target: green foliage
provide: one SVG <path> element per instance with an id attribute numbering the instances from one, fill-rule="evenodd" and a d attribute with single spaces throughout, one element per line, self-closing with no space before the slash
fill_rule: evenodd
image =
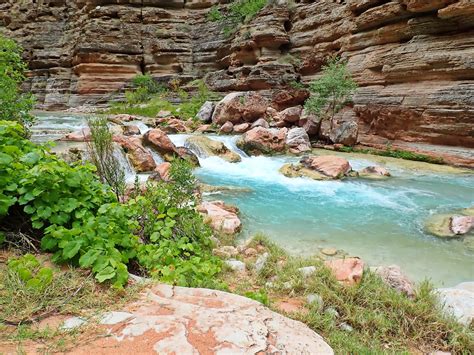
<path id="1" fill-rule="evenodd" d="M 332 129 L 333 121 L 335 115 L 347 102 L 357 87 L 357 85 L 351 76 L 350 72 L 348 71 L 346 63 L 335 57 L 329 60 L 322 70 L 322 75 L 318 80 L 314 81 L 310 84 L 311 97 L 305 102 L 305 108 L 310 112 L 318 115 L 322 115 L 324 119 L 330 119 Z"/>
<path id="2" fill-rule="evenodd" d="M 53 277 L 53 270 L 48 267 L 41 267 L 40 263 L 32 254 L 27 254 L 19 258 L 11 259 L 8 262 L 8 272 L 15 274 L 25 285 L 28 289 L 29 288 L 40 290 L 45 288 L 49 286 L 52 281 Z"/>
<path id="3" fill-rule="evenodd" d="M 338 149 L 340 151 L 350 153 L 357 153 L 378 155 L 383 156 L 401 159 L 408 160 L 424 162 L 435 164 L 444 164 L 443 158 L 439 157 L 434 157 L 427 155 L 396 149 L 391 149 L 389 146 L 387 150 L 364 149 L 343 146 Z"/>
<path id="4" fill-rule="evenodd" d="M 212 22 L 216 22 L 222 20 L 223 18 L 223 16 L 220 11 L 218 6 L 217 5 L 213 5 L 215 6 L 212 6 L 207 15 L 207 20 Z"/>
<path id="5" fill-rule="evenodd" d="M 9 120 L 16 121 L 27 127 L 33 125 L 34 117 L 28 113 L 33 108 L 34 102 L 34 97 L 30 94 L 25 94 L 21 92 L 21 85 L 25 78 L 25 74 L 27 67 L 22 58 L 22 48 L 13 41 L 4 37 L 0 33 L 0 120 Z"/>
<path id="6" fill-rule="evenodd" d="M 102 182 L 107 184 L 111 187 L 117 198 L 119 200 L 123 199 L 125 188 L 125 173 L 121 166 L 119 161 L 114 154 L 115 147 L 113 141 L 113 136 L 109 129 L 107 119 L 103 117 L 88 118 L 88 124 L 91 134 L 91 140 L 87 144 L 90 159 L 95 166 L 98 174 Z"/>
<path id="7" fill-rule="evenodd" d="M 20 208 L 33 228 L 42 231 L 41 248 L 53 253 L 52 261 L 91 269 L 99 283 L 107 281 L 120 289 L 128 280 L 128 265 L 135 261 L 145 270 L 163 281 L 186 286 L 214 285 L 213 278 L 220 270 L 220 261 L 211 255 L 210 231 L 195 208 L 194 192 L 196 185 L 189 166 L 179 160 L 173 163 L 170 173 L 173 182 L 168 184 L 163 182 L 148 186 L 146 195 L 139 195 L 124 204 L 119 203 L 110 187 L 100 182 L 92 165 L 70 166 L 50 153 L 43 147 L 37 146 L 24 138 L 21 126 L 12 122 L 0 121 L 0 145 L 3 149 L 0 155 L 0 218 L 12 219 L 9 213 L 13 207 Z"/>
<path id="8" fill-rule="evenodd" d="M 250 291 L 245 293 L 245 296 L 249 298 L 257 301 L 267 306 L 271 305 L 270 304 L 270 301 L 267 294 L 265 290 L 261 290 L 254 292 Z"/>
<path id="9" fill-rule="evenodd" d="M 136 75 L 132 81 L 132 85 L 133 89 L 125 92 L 126 102 L 131 105 L 141 103 L 151 99 L 154 95 L 162 93 L 166 93 L 167 90 L 166 87 L 156 82 L 151 75 L 147 74 Z"/>

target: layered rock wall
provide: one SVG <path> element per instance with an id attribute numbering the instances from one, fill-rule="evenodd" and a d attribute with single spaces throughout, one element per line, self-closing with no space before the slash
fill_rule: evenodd
<path id="1" fill-rule="evenodd" d="M 470 0 L 419 0 L 273 1 L 251 23 L 243 25 L 231 38 L 224 35 L 224 25 L 207 19 L 208 8 L 217 3 L 224 7 L 227 1 L 209 0 L 0 0 L 0 23 L 9 35 L 23 43 L 31 69 L 29 85 L 36 94 L 42 108 L 56 109 L 110 100 L 117 90 L 123 89 L 133 76 L 144 71 L 164 80 L 179 76 L 183 82 L 206 76 L 207 83 L 217 91 L 237 91 L 258 90 L 267 95 L 283 95 L 277 89 L 290 89 L 298 82 L 306 83 L 317 77 L 327 57 L 336 54 L 347 59 L 349 68 L 360 87 L 355 95 L 353 109 L 359 118 L 361 138 L 364 142 L 382 143 L 390 139 L 474 147 L 474 3 Z M 297 100 L 290 100 L 291 104 L 298 104 Z"/>

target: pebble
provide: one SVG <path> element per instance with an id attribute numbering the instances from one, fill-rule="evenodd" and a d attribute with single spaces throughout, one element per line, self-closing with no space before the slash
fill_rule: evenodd
<path id="1" fill-rule="evenodd" d="M 306 298 L 308 304 L 312 305 L 315 304 L 319 306 L 317 307 L 321 310 L 322 309 L 324 304 L 321 296 L 317 294 L 308 294 Z"/>
<path id="2" fill-rule="evenodd" d="M 225 263 L 228 266 L 234 271 L 243 272 L 245 272 L 246 268 L 246 264 L 238 260 L 232 259 L 229 260 L 226 260 Z"/>
<path id="3" fill-rule="evenodd" d="M 316 267 L 314 266 L 306 266 L 308 267 L 303 267 L 298 269 L 304 277 L 308 277 L 312 275 L 315 271 L 316 273 Z"/>
<path id="4" fill-rule="evenodd" d="M 263 269 L 266 263 L 269 256 L 269 254 L 267 253 L 265 253 L 258 257 L 257 261 L 256 259 L 255 268 L 258 274 Z"/>
<path id="5" fill-rule="evenodd" d="M 348 332 L 352 332 L 354 330 L 353 327 L 348 324 L 344 322 L 342 323 L 341 323 L 339 327 L 340 327 L 341 330 Z"/>

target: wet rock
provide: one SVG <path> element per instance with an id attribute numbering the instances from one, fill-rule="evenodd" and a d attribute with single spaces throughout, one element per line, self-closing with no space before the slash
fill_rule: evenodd
<path id="1" fill-rule="evenodd" d="M 94 337 L 86 342 L 79 342 L 74 350 L 78 353 L 90 353 L 90 348 L 97 352 L 110 352 L 110 349 L 121 349 L 125 347 L 139 353 L 149 354 L 153 353 L 166 354 L 204 354 L 210 351 L 215 353 L 248 354 L 264 353 L 309 354 L 332 355 L 333 351 L 320 336 L 303 323 L 287 318 L 268 309 L 259 302 L 237 295 L 215 290 L 179 287 L 161 284 L 144 289 L 138 300 L 126 305 L 123 310 L 130 313 L 134 316 L 117 324 L 100 326 L 107 337 Z"/>
<path id="2" fill-rule="evenodd" d="M 133 136 L 134 137 L 118 136 L 113 136 L 113 140 L 117 143 L 123 148 L 127 155 L 131 163 L 137 172 L 147 172 L 152 171 L 156 168 L 156 164 L 152 155 L 151 152 L 144 148 L 141 142 L 140 138 Z"/>
<path id="3" fill-rule="evenodd" d="M 121 128 L 123 129 L 123 133 L 125 136 L 140 135 L 141 132 L 140 131 L 139 127 L 135 125 L 125 125 Z"/>
<path id="4" fill-rule="evenodd" d="M 294 154 L 299 154 L 304 152 L 311 151 L 311 145 L 308 134 L 306 132 L 303 128 L 293 128 L 288 131 L 286 138 L 286 144 L 288 147 L 290 152 Z"/>
<path id="5" fill-rule="evenodd" d="M 257 273 L 260 273 L 263 269 L 264 268 L 269 257 L 269 254 L 266 252 L 258 257 L 255 264 L 255 269 Z"/>
<path id="6" fill-rule="evenodd" d="M 232 194 L 232 193 L 236 194 L 252 192 L 253 191 L 252 189 L 247 187 L 233 186 L 219 186 L 204 184 L 200 183 L 202 184 L 199 184 L 199 188 L 201 192 L 214 193 L 221 193 Z"/>
<path id="7" fill-rule="evenodd" d="M 204 202 L 198 206 L 198 211 L 206 215 L 212 228 L 216 231 L 221 232 L 227 234 L 235 234 L 239 232 L 241 228 L 241 222 L 238 216 L 237 217 L 238 210 L 226 205 L 220 201 L 216 201 L 212 202 Z"/>
<path id="8" fill-rule="evenodd" d="M 285 151 L 286 145 L 285 146 L 287 130 L 286 128 L 280 129 L 271 128 L 255 127 L 243 134 L 237 142 L 237 146 L 248 154 L 253 155 L 270 154 L 281 153 Z"/>
<path id="9" fill-rule="evenodd" d="M 326 156 L 315 156 L 305 157 L 300 160 L 300 163 L 304 166 L 309 169 L 314 170 L 326 176 L 330 177 L 334 179 L 339 179 L 345 176 L 352 170 L 351 166 L 347 160 L 341 157 L 328 155 Z"/>
<path id="10" fill-rule="evenodd" d="M 191 166 L 198 167 L 200 166 L 199 160 L 197 156 L 188 148 L 184 147 L 177 147 L 176 150 L 179 157 L 184 160 L 188 162 Z"/>
<path id="11" fill-rule="evenodd" d="M 474 282 L 464 282 L 454 287 L 438 289 L 437 291 L 439 299 L 446 313 L 453 315 L 461 324 L 468 326 L 474 319 Z"/>
<path id="12" fill-rule="evenodd" d="M 238 251 L 235 247 L 231 246 L 221 246 L 223 247 L 213 249 L 213 254 L 220 257 L 225 258 L 229 258 L 234 257 L 238 255 Z"/>
<path id="13" fill-rule="evenodd" d="M 171 164 L 168 162 L 163 162 L 165 163 L 158 164 L 154 171 L 156 172 L 160 180 L 166 181 L 166 182 L 170 181 L 170 172 Z"/>
<path id="14" fill-rule="evenodd" d="M 392 265 L 388 266 L 384 266 L 371 268 L 372 271 L 379 276 L 386 284 L 400 292 L 405 294 L 408 296 L 414 296 L 414 285 L 409 279 L 402 271 L 398 265 Z"/>
<path id="15" fill-rule="evenodd" d="M 263 118 L 259 118 L 259 119 L 252 123 L 251 128 L 259 127 L 268 128 L 269 128 L 269 123 Z"/>
<path id="16" fill-rule="evenodd" d="M 341 259 L 331 260 L 325 261 L 325 265 L 332 271 L 336 279 L 341 282 L 347 285 L 352 285 L 360 282 L 362 278 L 363 273 L 364 269 L 364 263 L 361 259 L 357 258 L 347 258 L 345 259 Z"/>
<path id="17" fill-rule="evenodd" d="M 223 124 L 219 130 L 219 133 L 229 134 L 233 132 L 234 126 L 231 121 L 227 121 L 227 122 Z"/>
<path id="18" fill-rule="evenodd" d="M 285 176 L 291 178 L 304 177 L 319 181 L 322 180 L 329 180 L 332 179 L 314 170 L 306 168 L 301 164 L 295 164 L 287 163 L 282 166 L 279 170 L 280 173 Z"/>
<path id="19" fill-rule="evenodd" d="M 245 132 L 250 128 L 250 124 L 248 123 L 244 123 L 233 126 L 233 130 L 234 132 L 240 134 Z"/>
<path id="20" fill-rule="evenodd" d="M 425 223 L 425 230 L 431 234 L 441 238 L 458 238 L 471 232 L 474 228 L 474 209 L 469 208 L 467 209 L 461 210 L 454 214 L 439 214 L 431 216 Z"/>
<path id="21" fill-rule="evenodd" d="M 315 273 L 316 271 L 316 267 L 314 266 L 306 266 L 308 267 L 303 267 L 298 269 L 298 270 L 304 277 L 308 277 Z"/>
<path id="22" fill-rule="evenodd" d="M 212 115 L 214 111 L 215 105 L 214 103 L 210 101 L 206 101 L 201 107 L 196 116 L 201 122 L 206 123 L 210 122 L 212 118 Z"/>
<path id="23" fill-rule="evenodd" d="M 370 166 L 365 168 L 358 172 L 359 177 L 363 178 L 372 179 L 384 179 L 391 176 L 391 175 L 388 170 L 382 167 L 378 166 Z"/>
<path id="24" fill-rule="evenodd" d="M 464 216 L 456 215 L 451 217 L 451 221 L 450 228 L 453 233 L 457 235 L 463 235 L 469 233 L 474 227 L 474 216 Z"/>
<path id="25" fill-rule="evenodd" d="M 236 92 L 229 94 L 216 105 L 212 118 L 212 122 L 216 124 L 221 125 L 229 121 L 234 124 L 237 124 L 245 122 L 253 122 L 259 118 L 263 117 L 268 106 L 268 102 L 260 94 L 252 92 Z"/>
<path id="26" fill-rule="evenodd" d="M 160 129 L 152 129 L 145 133 L 143 139 L 145 144 L 149 145 L 159 153 L 163 158 L 165 160 L 169 162 L 172 161 L 175 156 L 178 155 L 176 147 L 169 138 L 165 132 Z"/>
<path id="27" fill-rule="evenodd" d="M 227 148 L 224 143 L 219 141 L 213 140 L 205 136 L 199 135 L 188 137 L 185 143 L 185 146 L 190 149 L 197 152 L 200 157 L 217 156 L 229 162 L 241 162 L 241 157 L 236 153 Z"/>
<path id="28" fill-rule="evenodd" d="M 246 268 L 246 264 L 241 261 L 235 260 L 236 259 L 232 259 L 230 260 L 226 260 L 225 263 L 231 270 L 236 271 L 241 273 L 245 272 Z"/>
<path id="29" fill-rule="evenodd" d="M 79 130 L 71 133 L 66 134 L 66 135 L 59 140 L 64 141 L 83 142 L 90 141 L 91 137 L 91 132 L 89 128 L 83 128 Z"/>

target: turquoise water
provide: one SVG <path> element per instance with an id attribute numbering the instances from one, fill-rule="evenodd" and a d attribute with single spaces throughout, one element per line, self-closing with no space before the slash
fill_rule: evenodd
<path id="1" fill-rule="evenodd" d="M 371 266 L 398 264 L 414 280 L 430 279 L 438 286 L 452 286 L 460 282 L 474 280 L 474 251 L 466 246 L 466 241 L 474 242 L 474 236 L 459 240 L 444 241 L 423 232 L 424 222 L 430 215 L 474 206 L 474 176 L 472 172 L 454 174 L 448 169 L 433 171 L 428 164 L 419 163 L 415 164 L 393 159 L 368 156 L 345 155 L 355 170 L 371 165 L 384 165 L 393 175 L 391 179 L 380 181 L 350 179 L 343 181 L 314 181 L 302 178 L 290 179 L 281 175 L 278 170 L 284 163 L 299 160 L 293 157 L 248 157 L 235 147 L 235 137 L 212 137 L 224 142 L 227 146 L 242 155 L 242 163 L 228 163 L 216 157 L 200 158 L 201 167 L 194 172 L 200 180 L 208 184 L 234 186 L 250 188 L 252 192 L 217 194 L 205 197 L 209 199 L 220 199 L 240 207 L 244 228 L 239 238 L 244 239 L 261 231 L 290 252 L 299 255 L 317 254 L 320 248 L 331 247 L 344 250 L 350 255 L 359 256 Z M 58 138 L 64 133 L 85 126 L 84 117 L 70 114 L 48 114 L 40 116 L 32 138 L 39 141 Z M 179 146 L 184 145 L 187 135 L 171 135 L 171 139 Z M 142 134 L 147 127 L 141 127 Z"/>
<path id="2" fill-rule="evenodd" d="M 423 169 L 424 164 L 412 164 L 417 168 L 400 165 L 394 159 L 384 159 L 383 165 L 394 175 L 391 179 L 379 181 L 356 179 L 341 181 L 314 181 L 302 178 L 286 178 L 277 171 L 285 163 L 299 159 L 286 157 L 243 157 L 241 163 L 228 163 L 216 157 L 200 159 L 202 167 L 195 172 L 198 178 L 207 184 L 246 187 L 253 189 L 248 193 L 217 194 L 206 198 L 223 200 L 240 207 L 244 228 L 240 238 L 246 238 L 258 232 L 263 232 L 280 245 L 295 254 L 313 254 L 323 247 L 334 247 L 365 260 L 370 265 L 385 265 L 398 264 L 414 281 L 429 278 L 437 285 L 451 286 L 460 282 L 474 279 L 474 252 L 469 250 L 463 241 L 445 241 L 423 233 L 424 222 L 431 214 L 474 206 L 474 174 L 462 174 L 442 173 Z M 360 169 L 370 165 L 381 164 L 378 157 L 348 157 L 353 169 Z M 230 148 L 235 149 L 233 138 L 225 137 L 213 137 L 225 142 Z M 176 144 L 182 144 L 185 139 L 181 136 L 173 136 Z"/>

